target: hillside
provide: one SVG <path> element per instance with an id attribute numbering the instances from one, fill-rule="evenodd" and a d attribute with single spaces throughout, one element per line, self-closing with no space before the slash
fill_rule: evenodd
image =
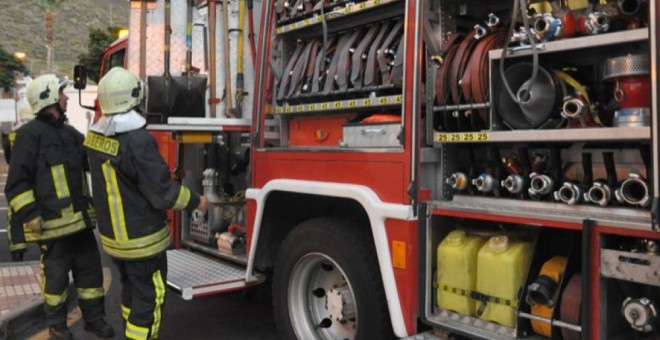
<path id="1" fill-rule="evenodd" d="M 87 51 L 88 37 L 88 28 L 94 28 L 104 29 L 110 26 L 128 26 L 129 4 L 128 0 L 107 0 L 103 1 L 87 0 L 64 0 L 59 7 L 53 11 L 53 49 L 54 61 L 53 68 L 55 72 L 70 75 L 79 55 Z M 25 64 L 32 74 L 39 74 L 45 72 L 46 62 L 46 50 L 44 33 L 45 29 L 44 24 L 45 10 L 39 6 L 39 0 L 14 1 L 10 0 L 0 0 L 0 44 L 7 52 L 12 53 L 19 51 L 26 53 Z"/>

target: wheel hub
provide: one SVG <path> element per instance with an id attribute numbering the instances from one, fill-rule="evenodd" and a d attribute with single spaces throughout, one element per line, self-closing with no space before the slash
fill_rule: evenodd
<path id="1" fill-rule="evenodd" d="M 343 287 L 330 289 L 326 294 L 326 307 L 331 319 L 342 323 L 355 318 L 355 305 L 350 289 Z"/>

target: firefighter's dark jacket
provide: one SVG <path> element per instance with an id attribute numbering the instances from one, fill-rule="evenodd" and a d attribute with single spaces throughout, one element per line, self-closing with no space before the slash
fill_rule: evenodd
<path id="1" fill-rule="evenodd" d="M 119 259 L 130 260 L 152 257 L 161 253 L 171 245 L 166 213 L 167 209 L 182 210 L 191 210 L 196 208 L 200 201 L 199 195 L 184 186 L 180 185 L 172 179 L 167 165 L 161 156 L 155 139 L 143 128 L 110 136 L 89 132 L 84 142 L 89 156 L 94 201 L 97 206 L 98 225 L 104 250 L 111 256 Z"/>
<path id="2" fill-rule="evenodd" d="M 29 122 L 17 131 L 5 192 L 10 208 L 12 222 L 19 226 L 41 215 L 44 221 L 42 233 L 24 230 L 25 241 L 32 242 L 60 238 L 93 226 L 90 218 L 91 211 L 90 200 L 85 194 L 87 190 L 84 170 L 87 166 L 85 151 L 82 144 L 84 136 L 72 127 L 64 123 L 65 116 L 58 120 L 47 114 L 39 114 L 36 119 Z M 22 242 L 20 238 L 13 242 Z"/>

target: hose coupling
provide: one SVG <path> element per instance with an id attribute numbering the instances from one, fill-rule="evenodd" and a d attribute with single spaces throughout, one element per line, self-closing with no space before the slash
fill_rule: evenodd
<path id="1" fill-rule="evenodd" d="M 450 185 L 452 189 L 459 190 L 463 190 L 467 188 L 468 183 L 468 179 L 466 175 L 464 173 L 460 172 L 455 172 L 457 173 L 453 173 L 450 177 L 445 180 L 446 184 Z"/>
<path id="2" fill-rule="evenodd" d="M 472 184 L 476 187 L 478 191 L 483 192 L 491 192 L 495 187 L 496 183 L 495 179 L 491 175 L 487 173 L 483 173 L 478 177 L 472 180 Z"/>
<path id="3" fill-rule="evenodd" d="M 521 175 L 517 174 L 511 174 L 505 179 L 501 182 L 501 186 L 505 188 L 508 191 L 513 194 L 518 194 L 522 192 L 524 188 L 524 179 Z"/>
<path id="4" fill-rule="evenodd" d="M 583 188 L 579 185 L 575 183 L 569 182 L 564 182 L 562 186 L 556 191 L 553 194 L 555 200 L 565 203 L 569 205 L 573 205 L 580 202 L 584 194 Z"/>
<path id="5" fill-rule="evenodd" d="M 530 173 L 530 186 L 527 192 L 532 196 L 546 195 L 551 193 L 554 185 L 554 180 L 549 176 L 544 174 L 534 173 Z"/>
<path id="6" fill-rule="evenodd" d="M 619 202 L 642 207 L 648 207 L 651 202 L 648 185 L 646 181 L 639 174 L 631 173 L 621 184 L 617 190 L 615 190 L 615 197 Z"/>
<path id="7" fill-rule="evenodd" d="M 605 183 L 600 181 L 595 181 L 584 196 L 584 200 L 603 207 L 608 205 L 612 198 L 612 190 L 609 185 Z"/>

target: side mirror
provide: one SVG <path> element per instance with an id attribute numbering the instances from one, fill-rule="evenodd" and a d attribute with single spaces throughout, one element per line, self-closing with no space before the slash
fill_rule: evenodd
<path id="1" fill-rule="evenodd" d="M 82 90 L 86 88 L 87 76 L 85 67 L 82 65 L 75 65 L 74 70 L 74 85 L 73 85 L 75 89 Z"/>

